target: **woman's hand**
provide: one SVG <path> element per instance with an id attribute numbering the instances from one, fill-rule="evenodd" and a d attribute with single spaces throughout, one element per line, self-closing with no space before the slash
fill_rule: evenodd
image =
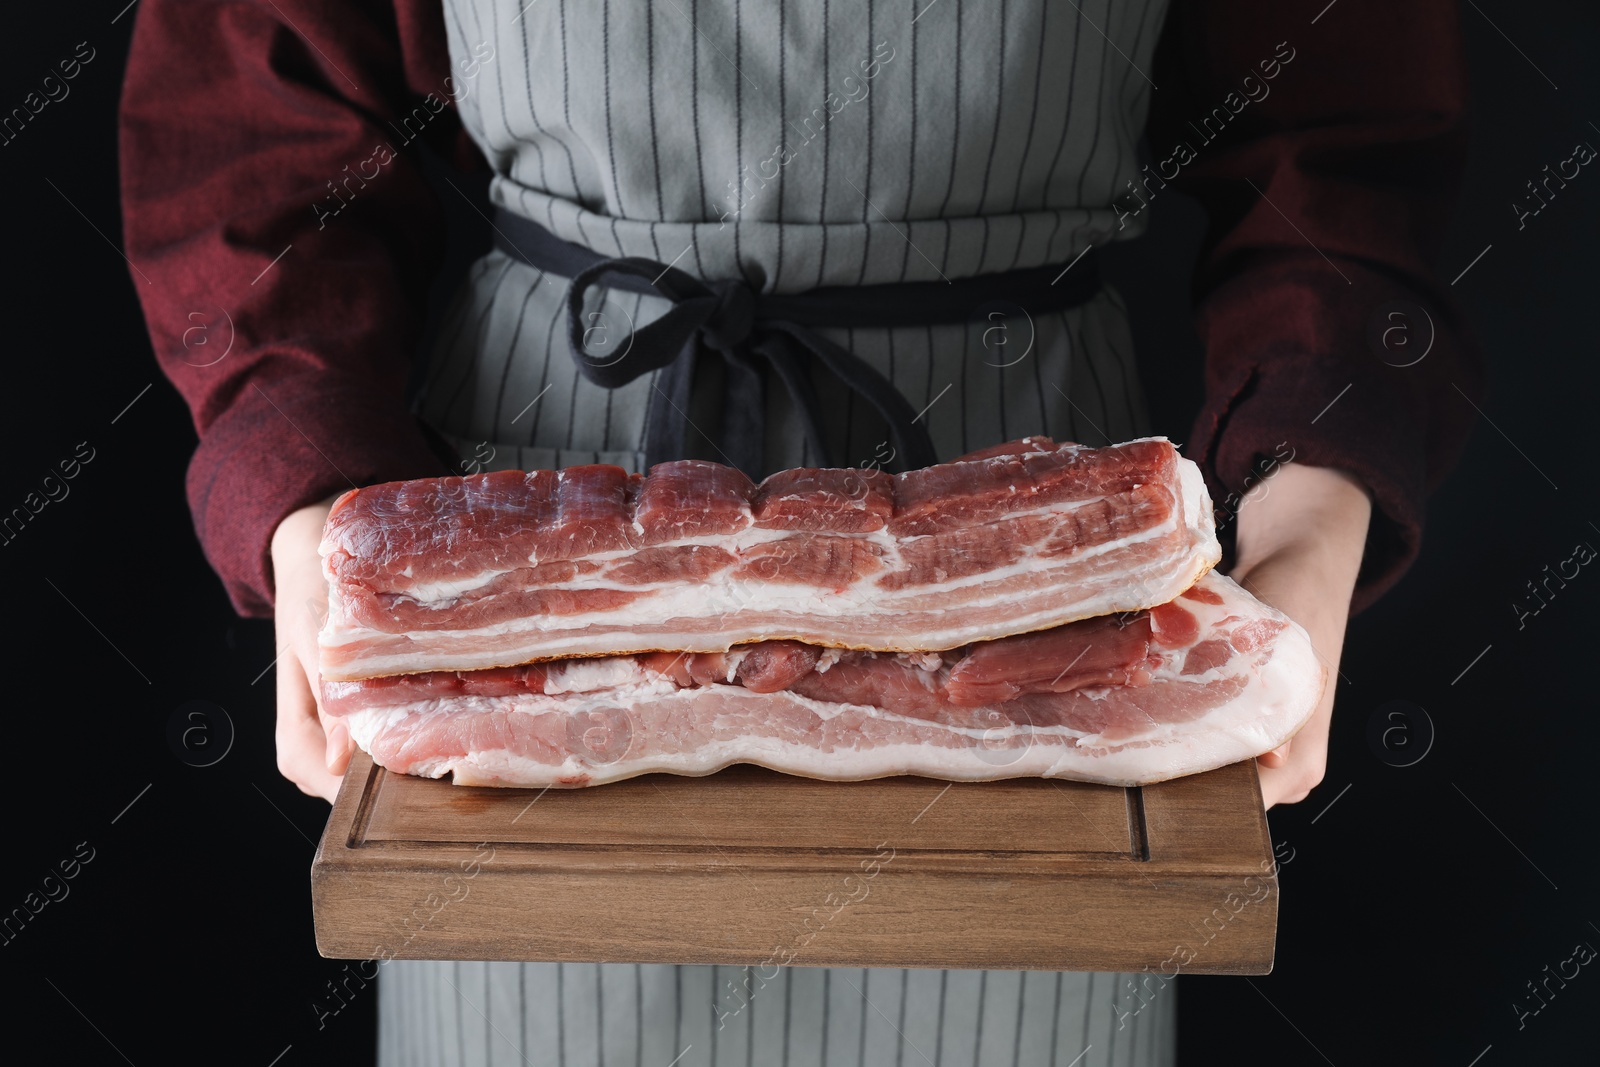
<path id="1" fill-rule="evenodd" d="M 279 771 L 305 793 L 333 801 L 353 750 L 346 725 L 323 714 L 320 709 L 317 634 L 327 613 L 327 589 L 318 550 L 323 528 L 332 504 L 331 500 L 290 513 L 275 530 L 271 545 L 275 587 L 275 643 L 278 650 L 276 743 Z"/>
<path id="2" fill-rule="evenodd" d="M 1257 759 L 1265 805 L 1300 802 L 1324 779 L 1329 733 L 1342 642 L 1371 513 L 1370 495 L 1353 477 L 1339 470 L 1290 464 L 1249 490 L 1237 514 L 1237 562 L 1230 576 L 1257 597 L 1284 612 L 1305 628 L 1327 673 L 1322 697 L 1312 717 L 1292 740 Z"/>

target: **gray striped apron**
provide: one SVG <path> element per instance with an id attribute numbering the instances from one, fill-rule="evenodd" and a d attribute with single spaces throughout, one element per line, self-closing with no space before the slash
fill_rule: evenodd
<path id="1" fill-rule="evenodd" d="M 820 286 L 938 280 L 1074 261 L 1089 246 L 1138 234 L 1146 216 L 1129 211 L 1146 187 L 1134 150 L 1147 113 L 1150 59 L 1165 11 L 1165 0 L 905 0 L 661 0 L 444 0 L 455 97 L 468 131 L 493 166 L 492 200 L 604 255 L 646 257 L 711 280 L 740 278 L 759 292 L 792 293 Z M 380 970 L 380 1064 L 560 1064 L 564 1067 L 937 1064 L 1143 1067 L 1173 1063 L 1176 991 L 1125 974 L 788 966 L 772 982 L 747 981 L 749 968 L 620 963 L 586 964 L 391 961 Z M 464 472 L 605 462 L 640 470 L 644 414 L 659 371 L 609 391 L 580 375 L 566 345 L 566 281 L 492 251 L 473 266 L 440 331 L 418 401 L 420 414 L 459 449 Z M 884 373 L 918 410 L 941 458 L 1030 433 L 1099 444 L 1149 433 L 1123 303 L 1109 286 L 1084 305 L 1046 315 L 896 329 L 819 330 Z M 893 466 L 887 443 L 861 403 L 822 380 L 829 448 L 855 465 Z M 584 310 L 595 348 L 616 343 L 668 306 L 657 297 L 598 291 Z M 783 389 L 768 389 L 765 451 L 772 467 L 815 463 Z M 712 363 L 690 407 L 690 457 L 718 460 L 713 423 L 721 386 Z"/>

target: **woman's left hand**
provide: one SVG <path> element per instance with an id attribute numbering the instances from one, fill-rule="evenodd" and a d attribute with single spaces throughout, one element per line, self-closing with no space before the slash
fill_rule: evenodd
<path id="1" fill-rule="evenodd" d="M 1370 520 L 1370 495 L 1353 477 L 1339 470 L 1289 464 L 1247 492 L 1237 514 L 1237 562 L 1230 576 L 1259 599 L 1279 609 L 1306 629 L 1326 674 L 1322 696 L 1312 717 L 1290 741 L 1257 759 L 1265 807 L 1302 801 L 1322 781 L 1326 766 L 1329 732 L 1344 632 Z"/>

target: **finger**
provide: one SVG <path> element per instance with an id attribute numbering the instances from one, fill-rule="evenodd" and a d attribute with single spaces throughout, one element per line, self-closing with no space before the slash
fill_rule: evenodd
<path id="1" fill-rule="evenodd" d="M 1259 756 L 1258 761 L 1264 768 L 1278 768 L 1287 765 L 1292 744 L 1292 739 L 1277 748 Z"/>
<path id="2" fill-rule="evenodd" d="M 302 620 L 303 625 L 294 628 L 297 659 L 303 676 L 308 680 L 307 688 L 312 700 L 313 712 L 318 726 L 323 770 L 341 778 L 347 769 L 354 748 L 347 725 L 338 717 L 329 715 L 323 710 L 320 677 L 320 651 L 317 641 L 317 633 L 326 616 L 325 595 L 307 596 L 302 606 L 305 616 Z"/>
<path id="3" fill-rule="evenodd" d="M 1305 801 L 1322 781 L 1323 774 L 1321 766 L 1311 767 L 1302 766 L 1306 761 L 1306 756 L 1303 752 L 1299 760 L 1287 763 L 1283 767 L 1263 768 L 1259 770 L 1259 780 L 1264 806 L 1269 809 L 1278 804 L 1295 804 Z"/>
<path id="4" fill-rule="evenodd" d="M 320 677 L 317 671 L 318 655 L 312 650 L 309 664 L 302 664 L 302 671 L 312 677 L 318 679 L 318 684 L 312 688 L 315 701 L 315 713 L 323 738 L 323 761 L 325 769 L 331 774 L 342 777 L 347 769 L 355 747 L 347 724 L 341 717 L 328 714 L 322 707 Z"/>
<path id="5" fill-rule="evenodd" d="M 354 747 L 348 728 L 344 722 L 337 718 L 324 717 L 323 722 L 326 732 L 325 767 L 332 774 L 342 776 L 346 771 L 353 754 Z"/>
<path id="6" fill-rule="evenodd" d="M 277 720 L 275 734 L 280 772 L 305 793 L 332 801 L 342 779 L 329 771 L 326 765 L 327 741 L 298 655 L 280 656 L 277 683 Z"/>
<path id="7" fill-rule="evenodd" d="M 330 772 L 325 761 L 326 739 L 315 719 L 306 719 L 302 727 L 288 740 L 292 751 L 285 774 L 303 792 L 333 802 L 343 781 L 342 775 Z"/>

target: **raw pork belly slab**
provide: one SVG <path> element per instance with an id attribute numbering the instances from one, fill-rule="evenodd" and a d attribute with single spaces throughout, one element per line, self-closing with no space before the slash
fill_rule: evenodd
<path id="1" fill-rule="evenodd" d="M 1211 573 L 1177 600 L 1152 610 L 1079 622 L 942 653 L 902 654 L 844 651 L 779 640 L 713 654 L 660 653 L 542 663 L 491 671 L 423 674 L 356 682 L 324 682 L 324 709 L 346 720 L 355 741 L 380 765 L 397 772 L 436 778 L 449 774 L 458 786 L 587 787 L 656 771 L 699 776 L 741 761 L 818 779 L 859 780 L 907 773 L 963 781 L 1040 775 L 1127 786 L 1153 783 L 1254 757 L 1279 746 L 1305 724 L 1321 696 L 1325 675 L 1302 628 L 1225 577 Z"/>
<path id="2" fill-rule="evenodd" d="M 738 470 L 697 460 L 658 464 L 644 479 L 609 465 L 387 483 L 346 493 L 334 506 L 321 544 L 331 609 L 320 637 L 323 678 L 349 680 L 431 671 L 496 668 L 542 660 L 659 650 L 717 652 L 760 640 L 789 639 L 820 646 L 890 652 L 940 650 L 1168 602 L 1221 558 L 1200 470 L 1162 437 L 1094 449 L 1032 438 L 898 476 L 867 469 L 793 469 L 754 484 Z"/>

